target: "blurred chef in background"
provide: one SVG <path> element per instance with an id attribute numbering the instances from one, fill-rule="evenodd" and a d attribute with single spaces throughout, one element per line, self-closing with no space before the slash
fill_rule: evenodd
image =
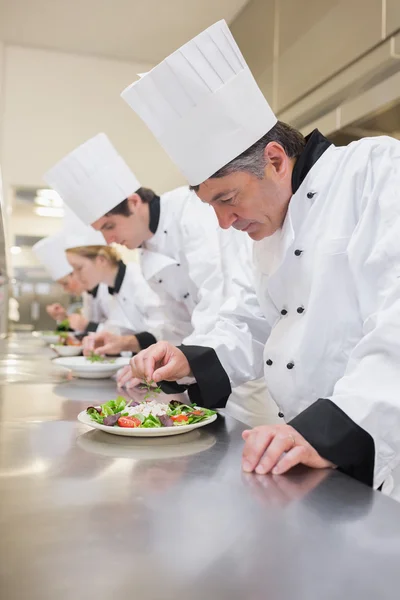
<path id="1" fill-rule="evenodd" d="M 109 294 L 106 284 L 91 287 L 83 284 L 75 274 L 65 255 L 65 249 L 68 244 L 67 239 L 71 234 L 71 230 L 75 231 L 75 242 L 105 244 L 103 236 L 78 221 L 75 216 L 66 211 L 62 230 L 56 234 L 45 238 L 36 243 L 32 249 L 37 258 L 43 265 L 49 273 L 52 279 L 60 285 L 64 291 L 74 296 L 82 296 L 82 303 L 73 303 L 67 309 L 58 303 L 53 304 L 46 307 L 48 314 L 59 324 L 63 321 L 68 320 L 69 328 L 80 333 L 87 333 L 91 331 L 96 331 L 100 323 L 107 319 L 108 314 Z"/>
<path id="2" fill-rule="evenodd" d="M 108 332 L 108 339 L 120 340 L 120 346 L 106 353 L 116 354 L 124 350 L 132 351 L 136 353 L 152 344 L 159 337 L 163 322 L 163 315 L 159 298 L 151 289 L 143 278 L 139 265 L 133 262 L 125 264 L 115 248 L 104 245 L 93 245 L 89 246 L 68 247 L 66 251 L 67 259 L 77 277 L 82 285 L 92 288 L 104 283 L 107 287 L 110 297 L 108 317 L 101 325 L 102 332 Z M 95 350 L 94 338 L 90 337 L 85 350 Z M 69 245 L 73 240 L 69 239 Z M 93 339 L 93 345 L 89 344 Z"/>
<path id="3" fill-rule="evenodd" d="M 252 242 L 234 230 L 222 231 L 212 210 L 198 201 L 196 195 L 185 186 L 159 196 L 151 190 L 143 187 L 128 166 L 114 148 L 105 134 L 100 133 L 73 151 L 47 172 L 44 178 L 49 185 L 55 189 L 80 220 L 102 232 L 108 243 L 116 242 L 132 249 L 140 247 L 139 258 L 144 277 L 161 300 L 165 316 L 162 338 L 174 344 L 184 343 L 188 348 L 214 327 L 220 306 L 237 295 L 242 298 L 244 310 L 249 319 L 256 321 L 263 318 L 255 295 L 251 262 Z M 250 424 L 278 419 L 277 412 L 266 391 L 264 381 L 260 379 L 237 388 L 228 401 L 231 414 Z M 129 383 L 129 368 L 123 375 L 121 383 Z M 190 387 L 194 400 L 196 395 L 196 385 Z M 228 397 L 220 399 L 220 406 L 225 406 Z"/>

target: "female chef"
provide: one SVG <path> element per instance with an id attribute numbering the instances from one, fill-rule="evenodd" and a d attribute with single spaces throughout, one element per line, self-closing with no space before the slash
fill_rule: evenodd
<path id="1" fill-rule="evenodd" d="M 162 315 L 158 298 L 146 283 L 141 273 L 139 265 L 133 262 L 126 264 L 122 261 L 118 252 L 115 248 L 103 245 L 97 246 L 85 246 L 70 248 L 66 250 L 67 259 L 79 280 L 85 287 L 93 288 L 102 283 L 108 286 L 108 291 L 110 295 L 110 303 L 107 320 L 102 324 L 102 330 L 109 331 L 120 334 L 133 331 L 135 335 L 129 336 L 127 349 L 137 352 L 151 344 L 156 340 L 152 331 L 158 336 L 158 330 L 162 323 Z"/>
<path id="2" fill-rule="evenodd" d="M 82 313 L 73 313 L 58 303 L 46 306 L 46 310 L 51 317 L 59 323 L 68 317 L 70 328 L 78 332 L 96 331 L 99 323 L 107 318 L 107 308 L 108 290 L 106 286 L 99 286 L 93 289 L 84 285 L 73 272 L 72 268 L 65 256 L 65 240 L 67 234 L 64 230 L 55 235 L 46 237 L 35 244 L 32 249 L 37 258 L 46 268 L 52 279 L 62 287 L 64 291 L 74 296 L 81 296 L 83 302 Z"/>

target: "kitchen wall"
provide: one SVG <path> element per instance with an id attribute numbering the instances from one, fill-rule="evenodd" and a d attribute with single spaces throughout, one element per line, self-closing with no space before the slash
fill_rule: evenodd
<path id="1" fill-rule="evenodd" d="M 142 122 L 122 100 L 119 95 L 123 88 L 136 78 L 136 74 L 149 69 L 150 65 L 118 61 L 8 45 L 4 48 L 4 116 L 1 143 L 6 196 L 8 201 L 12 201 L 12 189 L 16 186 L 39 187 L 44 185 L 42 174 L 66 153 L 100 131 L 105 131 L 137 175 L 142 183 L 161 193 L 184 182 L 181 176 Z M 41 219 L 42 225 L 37 221 L 23 223 L 20 219 L 15 225 L 19 233 L 42 234 L 46 219 Z"/>
<path id="2" fill-rule="evenodd" d="M 7 216 L 4 205 L 3 196 L 2 171 L 2 163 L 1 146 L 0 148 L 0 337 L 6 334 L 7 328 L 8 306 L 8 274 L 6 248 L 5 232 Z M 4 47 L 0 40 L 0 140 L 1 140 L 3 121 L 3 72 Z"/>
<path id="3" fill-rule="evenodd" d="M 232 30 L 261 88 L 278 114 L 289 114 L 293 120 L 296 116 L 296 106 L 302 97 L 307 97 L 317 87 L 343 69 L 359 59 L 400 28 L 400 0 L 251 0 L 231 25 Z M 312 105 L 311 97 L 308 103 Z"/>

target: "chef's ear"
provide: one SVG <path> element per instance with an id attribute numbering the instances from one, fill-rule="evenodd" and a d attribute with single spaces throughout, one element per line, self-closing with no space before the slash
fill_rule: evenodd
<path id="1" fill-rule="evenodd" d="M 290 160 L 282 146 L 278 143 L 273 141 L 269 143 L 265 146 L 264 153 L 264 157 L 268 166 L 269 164 L 275 172 L 280 178 L 286 175 L 290 162 Z"/>
<path id="2" fill-rule="evenodd" d="M 135 209 L 137 209 L 140 204 L 142 204 L 142 200 L 138 194 L 134 193 L 127 198 L 128 205 L 131 213 L 134 213 Z"/>

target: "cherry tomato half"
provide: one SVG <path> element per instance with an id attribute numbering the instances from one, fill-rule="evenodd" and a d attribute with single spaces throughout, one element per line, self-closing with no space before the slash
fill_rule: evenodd
<path id="1" fill-rule="evenodd" d="M 118 420 L 118 424 L 120 427 L 133 428 L 138 427 L 141 425 L 141 421 L 138 419 L 134 417 L 120 417 Z"/>
<path id="2" fill-rule="evenodd" d="M 175 422 L 180 423 L 189 421 L 188 420 L 188 416 L 187 416 L 183 414 L 179 414 L 181 415 L 171 416 L 171 419 Z"/>

